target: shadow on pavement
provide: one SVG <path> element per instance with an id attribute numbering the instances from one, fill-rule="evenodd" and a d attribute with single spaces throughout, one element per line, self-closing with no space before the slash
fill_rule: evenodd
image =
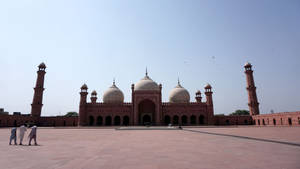
<path id="1" fill-rule="evenodd" d="M 229 134 L 213 133 L 209 132 L 196 130 L 188 129 L 182 129 L 185 131 L 194 132 L 204 134 L 214 135 L 227 137 L 231 137 L 235 138 L 251 140 L 258 141 L 274 143 L 287 145 L 300 147 L 300 144 L 298 143 L 289 142 L 273 140 L 257 138 L 244 136 L 233 135 Z"/>

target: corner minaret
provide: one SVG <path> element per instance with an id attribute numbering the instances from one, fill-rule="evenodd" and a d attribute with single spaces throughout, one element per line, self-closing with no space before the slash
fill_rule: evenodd
<path id="1" fill-rule="evenodd" d="M 207 124 L 213 124 L 214 120 L 214 112 L 213 103 L 212 94 L 213 94 L 211 85 L 209 84 L 208 83 L 205 87 L 206 102 L 208 115 Z"/>
<path id="2" fill-rule="evenodd" d="M 257 99 L 255 83 L 254 82 L 252 66 L 251 64 L 247 62 L 244 66 L 245 70 L 246 77 L 247 83 L 247 88 L 246 88 L 248 92 L 248 103 L 250 114 L 251 115 L 259 115 L 259 104 Z"/>
<path id="3" fill-rule="evenodd" d="M 38 67 L 37 75 L 38 73 L 35 89 L 34 87 L 34 92 L 33 101 L 31 105 L 32 107 L 31 112 L 31 116 L 36 117 L 40 117 L 41 115 L 42 106 L 43 106 L 42 102 L 43 98 L 44 84 L 44 78 L 46 71 L 45 73 L 46 65 L 43 63 L 41 63 Z"/>
<path id="4" fill-rule="evenodd" d="M 79 114 L 78 123 L 80 126 L 84 126 L 87 125 L 86 116 L 86 108 L 87 98 L 88 92 L 88 88 L 86 84 L 84 84 L 83 86 L 82 84 L 80 95 L 80 99 Z M 93 93 L 93 97 L 94 97 L 96 93 Z M 96 100 L 95 101 L 96 103 Z"/>

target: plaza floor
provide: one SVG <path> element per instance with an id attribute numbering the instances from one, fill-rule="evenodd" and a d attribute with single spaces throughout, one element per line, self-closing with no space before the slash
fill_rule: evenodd
<path id="1" fill-rule="evenodd" d="M 8 146 L 8 141 L 10 132 L 10 128 L 0 128 L 0 169 L 51 169 L 58 168 L 81 169 L 170 169 L 248 169 L 300 169 L 300 127 L 253 127 L 241 126 L 239 127 L 209 127 L 195 128 L 188 127 L 181 130 L 116 130 L 112 128 L 38 128 L 38 142 L 39 146 L 29 146 L 25 145 L 21 146 Z M 27 138 L 25 138 L 24 143 L 28 144 Z M 29 132 L 27 130 L 26 137 Z"/>

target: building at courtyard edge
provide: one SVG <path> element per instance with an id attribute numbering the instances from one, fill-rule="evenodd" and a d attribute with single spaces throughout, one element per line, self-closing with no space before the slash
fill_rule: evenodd
<path id="1" fill-rule="evenodd" d="M 158 84 L 148 75 L 147 71 L 142 79 L 136 83 L 131 85 L 131 102 L 124 102 L 124 94 L 117 86 L 114 80 L 112 84 L 104 93 L 100 102 L 97 93 L 94 89 L 89 96 L 88 85 L 83 84 L 80 90 L 79 117 L 58 116 L 41 116 L 43 104 L 44 80 L 46 72 L 46 65 L 42 62 L 38 67 L 36 84 L 34 90 L 33 100 L 31 106 L 31 114 L 27 115 L 17 114 L 11 115 L 0 112 L 0 127 L 14 126 L 18 126 L 25 123 L 33 123 L 39 126 L 102 126 L 152 125 L 166 125 L 170 124 L 177 125 L 255 125 L 260 126 L 271 125 L 300 126 L 300 111 L 294 112 L 286 112 L 267 114 L 260 114 L 259 107 L 253 75 L 252 65 L 247 62 L 244 66 L 247 84 L 246 89 L 248 93 L 248 103 L 250 115 L 214 115 L 213 93 L 213 89 L 211 85 L 207 83 L 202 92 L 198 90 L 193 95 L 186 89 L 182 86 L 179 80 L 177 84 L 174 88 L 170 90 L 168 102 L 162 102 L 162 84 Z M 195 101 L 191 102 L 191 97 L 195 97 Z"/>

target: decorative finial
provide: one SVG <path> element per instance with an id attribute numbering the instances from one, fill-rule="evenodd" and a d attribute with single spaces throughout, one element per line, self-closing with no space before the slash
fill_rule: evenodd
<path id="1" fill-rule="evenodd" d="M 178 76 L 178 85 L 180 85 L 180 81 Z"/>
<path id="2" fill-rule="evenodd" d="M 115 85 L 115 78 L 113 78 L 113 85 Z"/>
<path id="3" fill-rule="evenodd" d="M 146 74 L 145 72 L 146 76 L 148 76 L 147 66 L 146 68 Z"/>

